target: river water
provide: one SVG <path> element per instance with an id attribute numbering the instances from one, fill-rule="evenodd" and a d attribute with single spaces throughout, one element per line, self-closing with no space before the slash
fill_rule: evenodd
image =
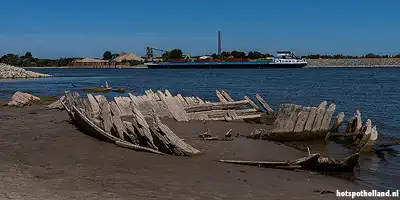
<path id="1" fill-rule="evenodd" d="M 198 96 L 206 100 L 216 101 L 215 89 L 223 89 L 236 99 L 242 99 L 246 95 L 254 99 L 256 93 L 260 94 L 270 105 L 276 111 L 281 103 L 294 103 L 306 106 L 316 106 L 324 100 L 337 105 L 336 111 L 344 111 L 346 115 L 345 120 L 349 119 L 357 109 L 362 112 L 363 123 L 368 118 L 372 120 L 373 125 L 377 125 L 380 141 L 389 141 L 400 137 L 400 69 L 392 68 L 333 68 L 319 69 L 315 68 L 297 69 L 256 69 L 242 70 L 238 69 L 230 70 L 194 70 L 128 69 L 70 69 L 66 68 L 54 69 L 47 68 L 43 69 L 34 68 L 29 70 L 53 75 L 53 78 L 24 80 L 0 81 L 0 98 L 10 98 L 14 92 L 19 91 L 31 93 L 37 96 L 61 96 L 65 90 L 73 90 L 80 88 L 100 87 L 106 80 L 115 88 L 123 88 L 128 92 L 135 94 L 142 94 L 146 89 L 159 90 L 169 89 L 173 94 L 179 93 L 185 96 Z M 399 147 L 394 147 L 389 151 L 362 155 L 354 177 L 356 182 L 377 189 L 399 189 L 400 183 L 400 168 Z M 108 93 L 108 98 L 120 94 Z M 330 145 L 329 149 L 342 147 Z"/>

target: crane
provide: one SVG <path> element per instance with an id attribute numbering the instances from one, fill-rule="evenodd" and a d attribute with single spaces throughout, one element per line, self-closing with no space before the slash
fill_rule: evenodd
<path id="1" fill-rule="evenodd" d="M 147 58 L 148 61 L 152 61 L 153 59 L 153 50 L 164 52 L 168 52 L 166 50 L 155 48 L 147 46 L 146 54 Z"/>

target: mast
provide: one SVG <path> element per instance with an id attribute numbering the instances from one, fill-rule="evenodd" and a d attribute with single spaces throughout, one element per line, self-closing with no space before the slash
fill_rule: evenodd
<path id="1" fill-rule="evenodd" d="M 218 57 L 221 61 L 221 40 L 220 31 L 218 31 Z"/>

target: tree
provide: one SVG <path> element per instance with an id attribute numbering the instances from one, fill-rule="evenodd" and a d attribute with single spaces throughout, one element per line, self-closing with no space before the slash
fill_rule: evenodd
<path id="1" fill-rule="evenodd" d="M 231 56 L 233 56 L 235 58 L 245 58 L 246 56 L 247 55 L 243 52 L 234 50 L 234 51 L 231 52 Z"/>
<path id="2" fill-rule="evenodd" d="M 32 53 L 30 52 L 26 52 L 24 57 L 27 59 L 32 60 L 33 58 Z"/>
<path id="3" fill-rule="evenodd" d="M 163 53 L 162 56 L 163 60 L 179 59 L 182 59 L 183 55 L 183 52 L 179 49 L 174 49 L 170 51 L 168 51 Z"/>
<path id="4" fill-rule="evenodd" d="M 366 58 L 375 58 L 379 57 L 379 56 L 373 53 L 369 53 L 363 56 Z"/>
<path id="5" fill-rule="evenodd" d="M 255 59 L 264 58 L 264 54 L 261 53 L 257 51 L 249 51 L 247 57 L 250 59 Z"/>
<path id="6" fill-rule="evenodd" d="M 396 55 L 392 56 L 395 58 L 400 58 L 400 54 L 398 54 Z"/>
<path id="7" fill-rule="evenodd" d="M 210 56 L 214 59 L 218 59 L 218 55 L 215 53 L 214 53 Z"/>
<path id="8" fill-rule="evenodd" d="M 112 58 L 112 53 L 109 51 L 105 51 L 103 55 L 103 60 L 111 60 Z"/>
<path id="9" fill-rule="evenodd" d="M 170 51 L 170 58 L 173 59 L 181 59 L 183 55 L 183 52 L 179 49 L 172 49 L 174 50 Z"/>
<path id="10" fill-rule="evenodd" d="M 224 58 L 228 58 L 232 55 L 230 54 L 232 53 L 223 51 L 222 53 L 221 51 L 221 57 Z"/>

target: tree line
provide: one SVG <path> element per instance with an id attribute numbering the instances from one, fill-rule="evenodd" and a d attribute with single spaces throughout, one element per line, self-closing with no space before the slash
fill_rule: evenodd
<path id="1" fill-rule="evenodd" d="M 74 60 L 78 58 L 68 58 L 50 59 L 46 59 L 34 58 L 31 52 L 26 52 L 24 56 L 20 56 L 16 54 L 7 54 L 1 57 L 0 58 L 0 63 L 3 63 L 8 64 L 13 66 L 28 67 L 60 67 L 65 66 L 71 63 Z"/>
<path id="2" fill-rule="evenodd" d="M 246 54 L 245 52 L 236 50 L 234 50 L 230 52 L 229 51 L 225 51 L 221 52 L 221 58 L 225 59 L 228 58 L 239 58 L 258 59 L 268 57 L 273 57 L 273 55 L 268 54 L 264 54 L 260 52 L 256 51 L 251 51 Z M 174 50 L 164 52 L 162 55 L 163 60 L 167 60 L 180 59 L 185 58 L 185 56 L 181 49 L 172 49 Z M 210 57 L 214 59 L 218 59 L 220 57 L 215 53 L 211 54 Z"/>

